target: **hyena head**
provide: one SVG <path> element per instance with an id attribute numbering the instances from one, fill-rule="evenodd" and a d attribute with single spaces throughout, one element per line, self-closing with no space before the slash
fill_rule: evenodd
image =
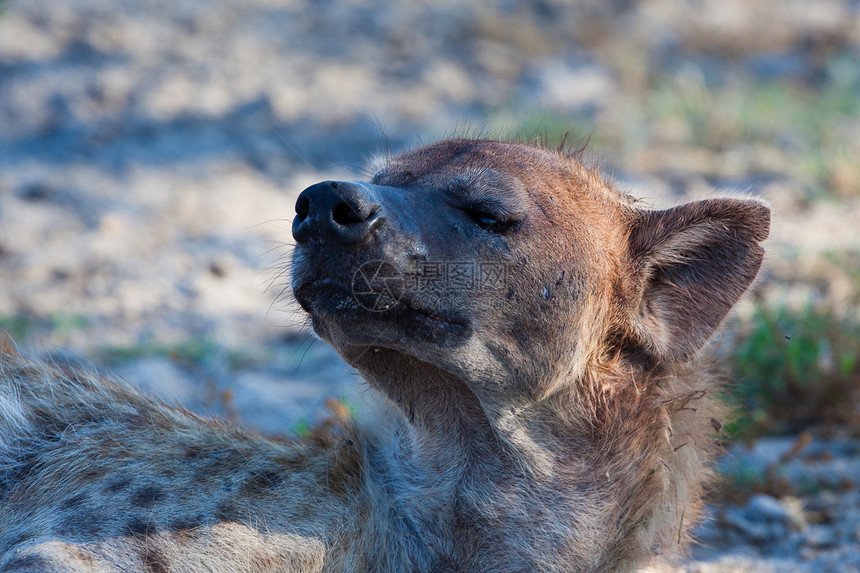
<path id="1" fill-rule="evenodd" d="M 706 341 L 729 310 L 755 278 L 764 254 L 758 243 L 768 235 L 769 209 L 755 200 L 711 199 L 660 211 L 640 209 L 630 197 L 616 191 L 576 159 L 528 145 L 494 141 L 454 139 L 426 146 L 389 159 L 369 182 L 326 181 L 305 189 L 298 198 L 292 232 L 296 241 L 292 279 L 296 298 L 311 317 L 314 330 L 365 376 L 400 403 L 422 389 L 403 389 L 433 374 L 463 383 L 485 406 L 507 406 L 513 401 L 539 400 L 572 384 L 609 353 L 623 354 L 644 365 L 688 360 Z"/>

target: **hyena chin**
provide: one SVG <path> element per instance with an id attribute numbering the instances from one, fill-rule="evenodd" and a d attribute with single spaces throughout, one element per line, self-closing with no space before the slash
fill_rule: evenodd
<path id="1" fill-rule="evenodd" d="M 715 380 L 700 350 L 759 272 L 769 225 L 769 209 L 757 200 L 724 198 L 700 201 L 664 210 L 646 210 L 573 157 L 523 144 L 454 138 L 388 158 L 369 182 L 326 181 L 307 188 L 298 198 L 294 223 L 293 290 L 318 335 L 332 345 L 378 394 L 378 411 L 299 441 L 264 438 L 223 422 L 202 419 L 91 372 L 23 359 L 8 342 L 0 350 L 0 570 L 4 572 L 130 571 L 135 572 L 391 571 L 396 572 L 621 571 L 678 553 L 700 515 L 721 407 L 714 396 Z"/>

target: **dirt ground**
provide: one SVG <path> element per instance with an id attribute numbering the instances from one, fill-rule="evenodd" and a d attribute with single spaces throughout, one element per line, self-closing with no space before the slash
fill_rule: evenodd
<path id="1" fill-rule="evenodd" d="M 775 305 L 826 304 L 846 319 L 855 319 L 860 297 L 860 4 L 857 0 L 581 0 L 396 0 L 384 3 L 367 0 L 0 0 L 0 327 L 12 332 L 26 352 L 83 361 L 112 370 L 165 399 L 272 433 L 299 433 L 325 416 L 324 400 L 335 396 L 361 415 L 362 383 L 328 346 L 310 337 L 304 319 L 289 298 L 287 276 L 295 198 L 304 187 L 321 179 L 361 177 L 370 157 L 453 134 L 557 138 L 568 130 L 581 141 L 590 138 L 589 155 L 624 188 L 657 207 L 716 193 L 743 193 L 767 199 L 775 213 L 766 277 L 739 312 L 741 322 L 752 315 L 756 301 Z M 796 426 L 790 432 L 733 445 L 724 463 L 727 475 L 773 475 L 792 484 L 791 493 L 716 497 L 698 549 L 676 571 L 860 572 L 860 442 L 850 430 L 810 434 Z M 731 324 L 723 345 L 732 346 Z"/>

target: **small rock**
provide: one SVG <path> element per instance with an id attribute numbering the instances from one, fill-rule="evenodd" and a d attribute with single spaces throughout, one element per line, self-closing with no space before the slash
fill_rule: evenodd
<path id="1" fill-rule="evenodd" d="M 785 528 L 778 525 L 780 524 L 762 522 L 751 519 L 746 515 L 747 511 L 741 508 L 728 508 L 723 517 L 723 521 L 726 525 L 740 533 L 748 539 L 757 542 L 768 541 L 777 537 L 781 534 L 785 532 Z"/>
<path id="2" fill-rule="evenodd" d="M 806 544 L 811 547 L 819 549 L 833 547 L 837 545 L 839 541 L 835 529 L 831 527 L 820 525 L 815 525 L 810 527 L 806 534 Z"/>
<path id="3" fill-rule="evenodd" d="M 804 508 L 804 502 L 799 498 L 792 496 L 787 496 L 782 498 L 781 503 L 787 512 L 789 519 L 789 524 L 795 531 L 804 531 L 807 529 L 808 525 Z"/>
<path id="4" fill-rule="evenodd" d="M 18 195 L 22 199 L 29 202 L 43 202 L 52 200 L 56 196 L 57 192 L 54 188 L 43 183 L 34 183 L 22 188 Z"/>
<path id="5" fill-rule="evenodd" d="M 568 112 L 573 112 L 596 108 L 600 108 L 611 95 L 614 83 L 607 70 L 598 65 L 590 63 L 576 65 L 559 60 L 551 60 L 538 65 L 534 71 L 535 83 L 532 94 L 542 107 Z"/>
<path id="6" fill-rule="evenodd" d="M 757 522 L 766 521 L 788 523 L 791 521 L 791 516 L 783 504 L 778 500 L 771 496 L 763 494 L 759 494 L 751 497 L 748 502 L 746 507 L 745 514 L 747 518 Z"/>

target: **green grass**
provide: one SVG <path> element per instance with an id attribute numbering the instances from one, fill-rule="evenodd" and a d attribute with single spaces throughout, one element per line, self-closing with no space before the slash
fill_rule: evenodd
<path id="1" fill-rule="evenodd" d="M 85 328 L 88 323 L 88 319 L 84 316 L 62 313 L 52 316 L 50 319 L 51 324 L 52 338 L 57 338 L 66 339 L 72 332 Z"/>
<path id="2" fill-rule="evenodd" d="M 219 368 L 223 367 L 232 372 L 250 369 L 266 364 L 272 360 L 271 352 L 264 348 L 249 347 L 245 348 L 228 348 L 204 336 L 184 340 L 176 343 L 167 343 L 154 340 L 135 345 L 102 347 L 94 352 L 100 360 L 113 365 L 142 358 L 161 357 L 167 358 L 183 368 L 194 368 L 202 366 L 215 357 L 224 361 L 217 364 Z"/>
<path id="3" fill-rule="evenodd" d="M 303 438 L 309 436 L 313 429 L 311 425 L 309 417 L 303 416 L 291 425 L 291 426 L 287 432 L 299 438 Z"/>
<path id="4" fill-rule="evenodd" d="M 660 169 L 661 161 L 654 161 L 654 154 L 678 153 L 679 148 L 706 150 L 710 160 L 704 165 L 689 166 L 708 178 L 743 177 L 762 174 L 791 179 L 802 185 L 807 200 L 860 197 L 860 85 L 860 61 L 849 53 L 831 57 L 824 80 L 816 86 L 785 80 L 763 82 L 741 77 L 719 85 L 711 85 L 702 74 L 682 72 L 674 75 L 656 75 L 641 88 L 616 94 L 605 112 L 586 118 L 532 108 L 526 102 L 489 112 L 491 132 L 500 136 L 531 139 L 542 135 L 551 146 L 557 144 L 569 130 L 577 143 L 589 138 L 589 149 L 619 165 L 647 171 Z M 674 135 L 666 139 L 667 128 Z"/>
<path id="5" fill-rule="evenodd" d="M 358 407 L 344 396 L 337 398 L 331 397 L 326 400 L 325 405 L 330 411 L 330 415 L 326 420 L 319 424 L 312 424 L 309 416 L 302 416 L 288 427 L 287 433 L 295 436 L 299 438 L 307 437 L 316 431 L 329 431 L 341 425 L 345 420 L 354 420 L 358 415 Z"/>
<path id="6" fill-rule="evenodd" d="M 719 150 L 747 146 L 766 151 L 780 160 L 765 164 L 752 153 L 741 159 L 750 172 L 774 170 L 779 175 L 792 175 L 804 183 L 811 197 L 847 194 L 860 195 L 860 189 L 851 189 L 851 184 L 860 172 L 860 166 L 854 153 L 860 149 L 860 138 L 844 127 L 860 120 L 860 99 L 856 95 L 860 89 L 860 79 L 845 83 L 832 82 L 818 89 L 798 86 L 787 82 L 753 83 L 712 88 L 696 81 L 659 84 L 647 97 L 641 120 L 647 123 L 678 119 L 687 124 L 692 134 L 692 144 L 705 148 Z"/>
<path id="7" fill-rule="evenodd" d="M 730 436 L 748 438 L 758 435 L 797 431 L 808 426 L 846 424 L 860 430 L 858 419 L 860 391 L 860 327 L 853 317 L 826 307 L 807 306 L 798 310 L 786 307 L 770 308 L 759 304 L 748 323 L 741 327 L 736 344 L 730 357 L 735 375 L 735 383 L 728 392 L 728 399 L 741 408 L 742 414 L 727 426 Z"/>
<path id="8" fill-rule="evenodd" d="M 0 316 L 0 330 L 6 331 L 13 339 L 19 342 L 27 338 L 32 331 L 37 327 L 36 322 L 32 318 L 25 316 L 17 315 L 5 316 Z"/>
<path id="9" fill-rule="evenodd" d="M 63 313 L 59 313 L 46 317 L 40 317 L 29 315 L 0 315 L 0 330 L 4 330 L 10 334 L 14 340 L 20 343 L 24 342 L 30 336 L 38 333 L 44 335 L 48 339 L 62 343 L 74 332 L 87 326 L 88 322 L 87 318 L 79 315 Z"/>
<path id="10" fill-rule="evenodd" d="M 192 338 L 176 344 L 167 344 L 155 341 L 133 346 L 119 346 L 102 348 L 97 353 L 103 361 L 114 364 L 136 359 L 151 357 L 165 357 L 182 366 L 189 367 L 199 366 L 206 360 L 215 354 L 221 351 L 220 347 L 210 340 L 203 338 Z"/>

